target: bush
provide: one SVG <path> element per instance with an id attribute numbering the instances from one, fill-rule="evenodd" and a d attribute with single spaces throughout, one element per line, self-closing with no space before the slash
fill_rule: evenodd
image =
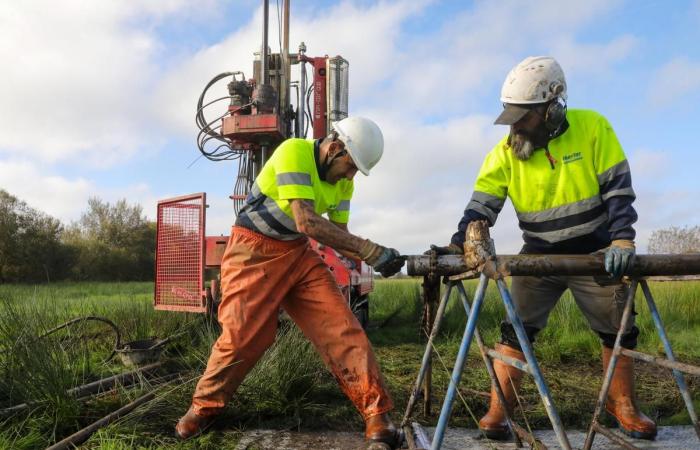
<path id="1" fill-rule="evenodd" d="M 64 234 L 64 240 L 73 250 L 76 256 L 71 272 L 71 278 L 77 280 L 110 281 L 123 281 L 152 280 L 154 276 L 155 252 L 155 224 L 146 220 L 140 205 L 130 205 L 123 199 L 112 205 L 97 198 L 91 198 L 88 202 L 88 209 L 77 223 L 73 224 Z"/>
<path id="2" fill-rule="evenodd" d="M 63 228 L 60 221 L 30 207 L 24 202 L 0 189 L 0 282 L 6 282 L 49 281 L 65 277 L 72 255 L 69 248 L 63 245 L 60 239 Z"/>

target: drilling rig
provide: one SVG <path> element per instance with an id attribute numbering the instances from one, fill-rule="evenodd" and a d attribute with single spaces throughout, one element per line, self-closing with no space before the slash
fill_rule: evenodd
<path id="1" fill-rule="evenodd" d="M 198 127 L 197 146 L 202 155 L 212 161 L 238 161 L 238 171 L 231 198 L 236 213 L 241 209 L 257 175 L 280 143 L 290 137 L 306 138 L 311 127 L 313 139 L 322 139 L 328 134 L 331 124 L 348 116 L 348 90 L 349 62 L 340 56 L 311 57 L 306 55 L 306 45 L 301 43 L 296 54 L 289 54 L 289 26 L 290 0 L 284 0 L 278 15 L 281 45 L 279 53 L 272 53 L 268 45 L 269 13 L 269 0 L 263 0 L 262 44 L 259 52 L 254 53 L 253 78 L 247 79 L 242 71 L 223 72 L 207 83 L 197 102 L 196 121 Z M 195 312 L 215 314 L 220 300 L 219 273 L 223 256 L 228 240 L 228 236 L 206 236 L 206 192 L 159 200 L 157 210 L 156 273 L 154 307 L 160 310 Z M 312 240 L 312 246 L 324 260 L 361 324 L 366 327 L 369 315 L 368 294 L 373 290 L 373 271 L 366 263 L 346 258 L 331 248 Z M 207 102 L 206 95 L 213 86 L 227 80 L 228 95 Z M 212 117 L 210 111 L 223 102 L 228 102 L 227 108 Z M 291 81 L 291 66 L 299 67 L 299 81 Z"/>

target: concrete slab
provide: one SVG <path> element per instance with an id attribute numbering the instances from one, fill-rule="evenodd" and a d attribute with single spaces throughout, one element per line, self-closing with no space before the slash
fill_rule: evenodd
<path id="1" fill-rule="evenodd" d="M 362 432 L 294 432 L 274 430 L 256 430 L 246 432 L 236 446 L 236 450 L 270 449 L 283 450 L 347 450 L 364 449 Z M 653 441 L 633 440 L 633 445 L 643 449 L 685 450 L 700 449 L 700 442 L 691 425 L 681 427 L 660 427 L 657 439 Z M 441 450 L 509 450 L 517 448 L 511 443 L 500 443 L 481 439 L 479 433 L 475 429 L 449 428 Z M 554 432 L 550 430 L 536 430 L 535 435 L 550 449 L 560 449 Z M 610 442 L 603 436 L 597 434 L 594 444 L 594 450 L 618 450 L 620 447 Z M 567 431 L 572 447 L 580 449 L 584 445 L 585 431 Z M 425 427 L 425 430 L 432 436 L 434 429 Z"/>
<path id="2" fill-rule="evenodd" d="M 700 449 L 700 442 L 692 426 L 660 427 L 656 440 L 650 441 L 630 439 L 633 445 L 642 449 L 686 450 L 695 449 Z M 475 429 L 461 429 L 449 428 L 442 446 L 442 450 L 472 449 L 477 450 L 507 450 L 516 449 L 515 445 L 511 443 L 507 444 L 484 440 Z M 560 449 L 554 430 L 535 430 L 535 436 L 550 449 Z M 622 447 L 611 442 L 604 436 L 597 434 L 595 439 L 593 448 L 597 450 L 616 450 Z M 567 435 L 573 448 L 582 448 L 585 440 L 586 431 L 567 430 Z M 433 428 L 426 428 L 432 439 Z M 613 430 L 616 434 L 629 439 L 617 430 Z"/>

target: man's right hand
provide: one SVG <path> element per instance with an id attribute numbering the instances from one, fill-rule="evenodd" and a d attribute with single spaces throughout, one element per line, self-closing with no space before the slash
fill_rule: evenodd
<path id="1" fill-rule="evenodd" d="M 431 252 L 435 252 L 436 255 L 459 255 L 463 254 L 463 249 L 460 247 L 452 243 L 447 246 L 438 246 L 431 243 L 430 249 L 423 253 L 427 255 L 431 253 Z"/>
<path id="2" fill-rule="evenodd" d="M 360 248 L 358 253 L 361 258 L 376 271 L 381 273 L 385 277 L 391 276 L 399 272 L 405 263 L 406 258 L 401 256 L 397 249 L 384 247 L 366 239 Z"/>

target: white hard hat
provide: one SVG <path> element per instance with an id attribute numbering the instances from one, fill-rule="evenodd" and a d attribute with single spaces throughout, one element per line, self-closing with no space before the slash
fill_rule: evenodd
<path id="1" fill-rule="evenodd" d="M 349 117 L 340 121 L 332 123 L 332 129 L 337 132 L 340 140 L 345 144 L 345 148 L 359 170 L 365 175 L 369 175 L 370 171 L 380 159 L 383 153 L 383 135 L 376 123 L 369 119 L 361 117 Z"/>
<path id="2" fill-rule="evenodd" d="M 548 102 L 558 97 L 566 101 L 567 89 L 564 73 L 561 67 L 554 58 L 545 56 L 527 57 L 513 68 L 506 77 L 502 87 L 500 99 L 505 108 L 502 114 L 496 119 L 495 124 L 514 124 L 528 112 L 528 105 L 534 105 Z M 520 107 L 511 105 L 525 105 Z"/>

